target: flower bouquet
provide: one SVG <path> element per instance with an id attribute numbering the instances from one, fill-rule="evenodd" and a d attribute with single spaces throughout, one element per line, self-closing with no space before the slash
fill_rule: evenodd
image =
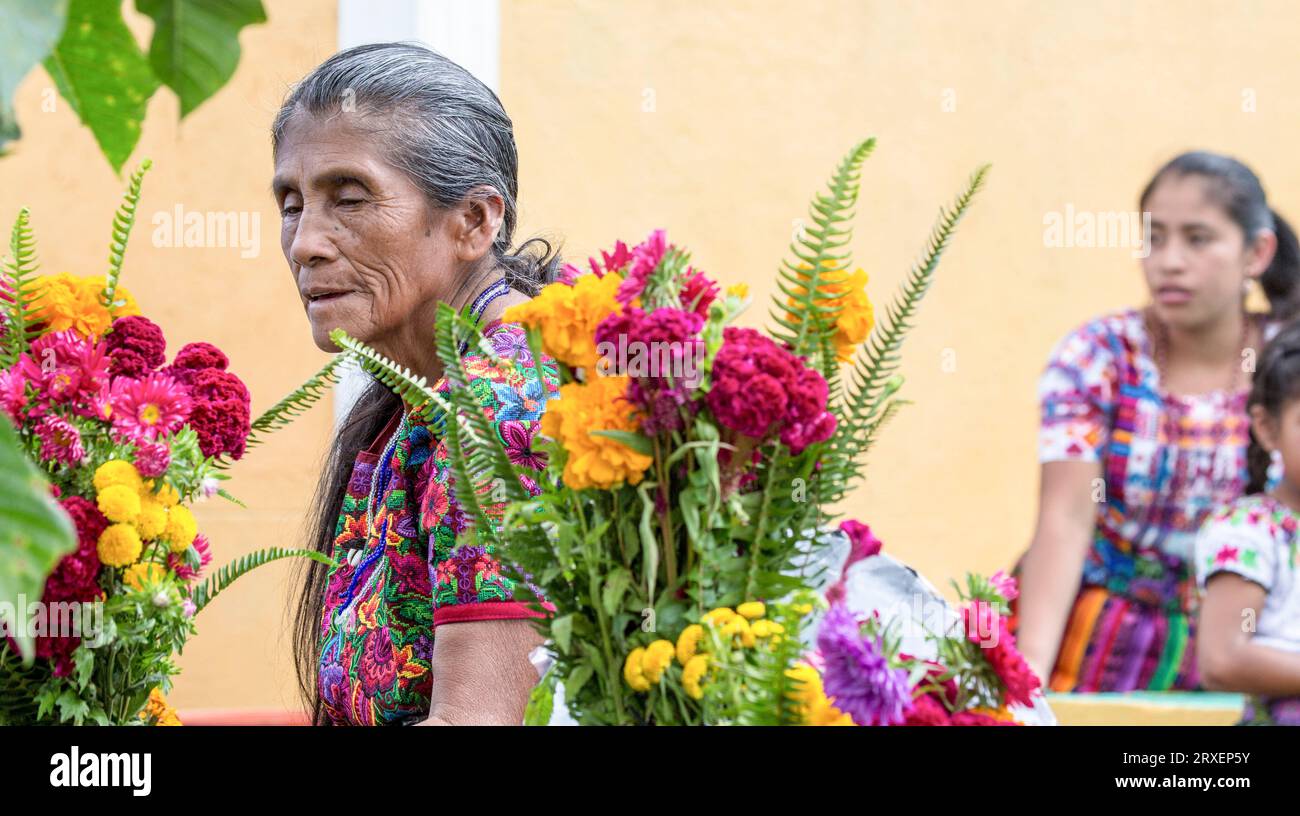
<path id="1" fill-rule="evenodd" d="M 148 162 L 133 175 L 115 220 L 107 276 L 36 275 L 35 245 L 26 208 L 17 216 L 0 287 L 0 465 L 5 482 L 0 509 L 0 632 L 0 723 L 177 724 L 164 696 L 176 671 L 172 658 L 195 632 L 194 617 L 223 587 L 257 565 L 292 554 L 323 560 L 315 552 L 274 548 L 248 554 L 200 583 L 213 554 L 189 507 L 195 500 L 216 495 L 239 503 L 220 486 L 228 466 L 258 441 L 252 434 L 280 427 L 317 397 L 330 381 L 337 360 L 271 411 L 250 423 L 250 394 L 222 351 L 207 343 L 187 343 L 167 362 L 162 329 L 145 317 L 118 277 Z"/>
<path id="2" fill-rule="evenodd" d="M 455 513 L 468 521 L 456 543 L 504 564 L 506 590 L 543 613 L 537 624 L 553 645 L 554 663 L 529 702 L 528 722 L 547 722 L 559 687 L 568 711 L 580 724 L 674 724 L 753 721 L 706 691 L 724 688 L 726 667 L 698 644 L 768 640 L 774 651 L 758 650 L 783 679 L 801 654 L 791 598 L 824 586 L 831 571 L 832 507 L 861 475 L 862 460 L 883 424 L 901 407 L 898 351 L 948 242 L 988 171 L 980 167 L 950 209 L 942 210 L 927 247 L 879 323 L 865 292 L 866 273 L 850 264 L 848 220 L 857 199 L 860 168 L 876 143 L 859 143 L 839 164 L 779 272 L 770 333 L 734 325 L 750 301 L 744 284 L 724 291 L 659 230 L 631 249 L 620 241 L 583 270 L 570 266 L 532 301 L 508 309 L 504 319 L 528 327 L 528 347 L 500 348 L 486 342 L 470 319 L 443 306 L 435 330 L 445 381 L 432 386 L 338 330 L 330 336 L 445 436 L 454 482 Z M 536 438 L 506 443 L 487 421 L 459 350 L 463 346 L 509 370 L 524 366 L 533 400 L 549 400 Z M 785 721 L 775 697 L 755 707 Z M 767 602 L 779 613 L 771 622 L 751 614 Z M 436 585 L 455 592 L 459 578 L 450 570 Z M 871 680 L 894 683 L 887 671 Z"/>

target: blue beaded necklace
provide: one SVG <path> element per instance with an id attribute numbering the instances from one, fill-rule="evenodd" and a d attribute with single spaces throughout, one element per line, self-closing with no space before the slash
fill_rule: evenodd
<path id="1" fill-rule="evenodd" d="M 375 536 L 374 520 L 377 515 L 375 501 L 386 491 L 391 475 L 391 460 L 397 444 L 408 424 L 409 414 L 403 406 L 403 413 L 398 427 L 388 442 L 372 474 L 369 491 L 367 496 L 365 528 L 367 532 L 366 543 Z M 347 620 L 353 620 L 352 604 L 360 577 L 381 557 L 386 554 L 387 516 L 379 533 L 380 545 L 363 557 L 365 543 L 351 550 L 346 560 L 355 570 L 337 613 Z M 480 321 L 489 304 L 510 292 L 510 286 L 502 277 L 482 291 L 471 304 L 470 311 L 475 322 Z M 468 341 L 461 343 L 459 351 L 462 356 L 468 351 Z M 372 576 L 379 574 L 377 569 Z"/>

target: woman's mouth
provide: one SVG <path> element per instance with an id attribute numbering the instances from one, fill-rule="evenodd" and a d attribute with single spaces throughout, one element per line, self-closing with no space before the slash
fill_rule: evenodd
<path id="1" fill-rule="evenodd" d="M 308 301 L 307 306 L 308 313 L 311 314 L 321 309 L 327 308 L 338 301 L 355 293 L 350 291 L 320 291 L 307 294 Z"/>
<path id="2" fill-rule="evenodd" d="M 1192 291 L 1185 288 L 1174 286 L 1162 286 L 1157 289 L 1155 295 L 1156 300 L 1163 305 L 1178 305 L 1185 304 L 1191 300 L 1193 295 Z"/>

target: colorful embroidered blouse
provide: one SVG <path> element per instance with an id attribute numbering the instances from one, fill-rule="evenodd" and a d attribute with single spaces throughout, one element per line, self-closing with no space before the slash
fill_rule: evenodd
<path id="1" fill-rule="evenodd" d="M 1196 568 L 1199 582 L 1203 587 L 1210 577 L 1222 572 L 1234 573 L 1261 586 L 1267 593 L 1265 603 L 1259 612 L 1252 641 L 1261 645 L 1291 652 L 1300 652 L 1300 583 L 1295 579 L 1300 559 L 1297 554 L 1297 534 L 1300 524 L 1296 514 L 1275 498 L 1264 494 L 1245 497 L 1214 512 L 1201 531 L 1196 541 Z M 1281 699 L 1255 699 L 1247 708 L 1246 721 L 1261 720 L 1266 712 L 1275 721 L 1300 724 L 1300 697 Z"/>
<path id="2" fill-rule="evenodd" d="M 1135 309 L 1099 317 L 1066 336 L 1055 348 L 1038 386 L 1041 403 L 1040 462 L 1075 460 L 1101 462 L 1104 485 L 1099 485 L 1094 541 L 1084 565 L 1083 584 L 1101 587 L 1116 595 L 1176 614 L 1195 609 L 1196 589 L 1190 563 L 1196 532 L 1212 509 L 1238 498 L 1245 484 L 1249 424 L 1245 408 L 1247 390 L 1187 396 L 1167 394 L 1162 389 L 1142 315 Z"/>
<path id="3" fill-rule="evenodd" d="M 404 415 L 395 417 L 370 449 L 357 455 L 339 517 L 321 624 L 319 690 L 326 714 L 336 724 L 376 725 L 420 721 L 429 714 L 431 694 L 430 662 L 436 627 L 449 623 L 524 618 L 534 615 L 526 604 L 513 600 L 514 582 L 504 574 L 494 553 L 472 544 L 458 544 L 456 536 L 467 528 L 467 518 L 456 498 L 446 445 L 422 420 Z M 543 385 L 533 370 L 524 330 L 515 325 L 494 323 L 484 331 L 499 357 L 516 360 L 513 366 L 496 367 L 480 354 L 466 354 L 467 386 L 479 399 L 513 462 L 538 470 L 545 466 L 544 456 L 531 446 L 547 401 L 559 393 L 554 361 L 543 359 Z M 346 544 L 362 543 L 361 561 L 350 565 Z M 367 525 L 367 503 L 373 483 L 376 500 L 373 520 Z M 487 504 L 487 494 L 479 495 L 490 515 L 499 520 L 502 506 Z M 387 459 L 379 453 L 387 442 L 395 442 Z M 535 493 L 538 486 L 525 478 L 525 486 Z M 445 394 L 448 384 L 440 380 L 436 388 Z"/>

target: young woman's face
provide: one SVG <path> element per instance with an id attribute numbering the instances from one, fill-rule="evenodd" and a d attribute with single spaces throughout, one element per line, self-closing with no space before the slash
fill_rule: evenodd
<path id="1" fill-rule="evenodd" d="M 1184 329 L 1199 329 L 1210 325 L 1241 309 L 1244 284 L 1247 278 L 1257 276 L 1267 267 L 1272 255 L 1271 233 L 1259 233 L 1259 238 L 1247 242 L 1244 232 L 1219 204 L 1206 194 L 1207 180 L 1199 175 L 1168 175 L 1158 183 L 1146 200 L 1145 207 L 1151 218 L 1150 253 L 1143 261 L 1143 270 L 1157 316 L 1168 325 Z"/>

